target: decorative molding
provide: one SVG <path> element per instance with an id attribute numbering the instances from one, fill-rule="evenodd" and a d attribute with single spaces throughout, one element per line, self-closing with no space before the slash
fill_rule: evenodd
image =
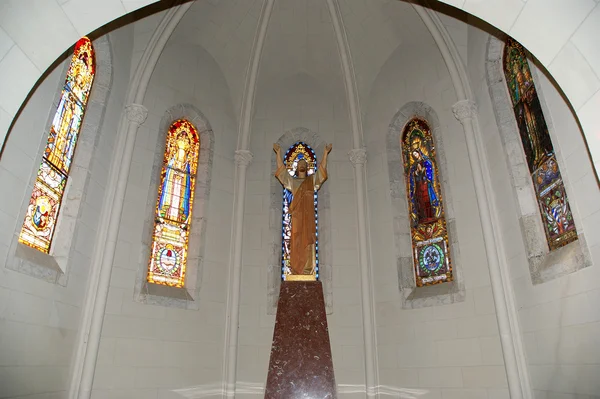
<path id="1" fill-rule="evenodd" d="M 365 171 L 365 164 L 359 160 L 367 157 L 356 154 L 355 158 L 357 162 L 353 163 L 355 179 L 358 229 L 358 252 L 361 277 L 360 281 L 361 287 L 361 301 L 364 347 L 365 371 L 365 393 L 368 398 L 378 396 L 378 369 L 376 335 L 376 330 L 370 250 L 370 244 L 368 236 L 369 228 L 369 223 L 367 215 L 367 191 Z M 363 130 L 359 98 L 351 54 L 342 14 L 338 0 L 327 0 L 328 7 L 334 30 L 340 56 L 342 74 L 344 81 L 349 109 L 353 140 L 353 147 L 359 151 L 363 148 Z"/>
<path id="2" fill-rule="evenodd" d="M 144 123 L 148 115 L 148 109 L 144 105 L 138 104 L 130 104 L 125 107 L 125 111 L 127 119 L 130 123 L 138 125 L 138 126 Z"/>
<path id="3" fill-rule="evenodd" d="M 124 121 L 129 117 L 126 109 L 116 136 L 115 151 L 111 163 L 97 234 L 83 309 L 75 348 L 74 365 L 71 371 L 69 394 L 69 399 L 89 399 L 91 396 L 98 355 L 106 305 L 108 297 L 119 228 L 136 136 L 139 125 L 135 121 L 141 119 L 143 112 L 138 109 L 136 119 L 128 123 Z M 183 16 L 191 6 L 192 1 L 168 9 L 149 41 L 132 78 L 126 96 L 125 104 L 138 105 L 143 102 L 151 76 L 160 55 L 173 31 Z"/>
<path id="4" fill-rule="evenodd" d="M 455 103 L 452 107 L 452 111 L 455 118 L 463 124 L 475 118 L 477 118 L 478 114 L 477 105 L 476 103 L 470 100 L 462 100 Z"/>
<path id="5" fill-rule="evenodd" d="M 348 152 L 348 156 L 351 163 L 355 166 L 358 164 L 365 164 L 367 161 L 367 153 L 365 148 L 359 148 L 357 149 L 353 149 Z"/>
<path id="6" fill-rule="evenodd" d="M 235 163 L 238 167 L 243 166 L 241 167 L 246 167 L 245 168 L 249 166 L 253 159 L 253 153 L 248 150 L 236 150 L 234 155 Z"/>
<path id="7" fill-rule="evenodd" d="M 243 230 L 246 179 L 246 171 L 252 157 L 248 150 L 254 103 L 259 68 L 266 35 L 275 0 L 264 0 L 259 19 L 247 71 L 238 130 L 238 150 L 235 154 L 235 160 L 237 167 L 234 186 L 234 206 L 233 211 L 228 289 L 225 329 L 225 342 L 223 352 L 223 382 L 222 389 L 224 397 L 234 398 L 236 394 L 236 382 L 240 297 L 241 278 L 242 268 Z"/>
<path id="8" fill-rule="evenodd" d="M 478 119 L 472 112 L 462 123 L 466 141 L 469 159 L 472 167 L 473 179 L 479 211 L 484 242 L 489 267 L 491 284 L 502 347 L 509 392 L 512 399 L 528 399 L 533 397 L 521 335 L 521 331 L 505 253 L 499 229 L 498 211 L 492 189 L 489 167 L 484 156 L 485 150 Z M 448 69 L 459 102 L 473 98 L 466 69 L 457 48 L 436 12 L 413 3 L 415 10 L 421 18 L 436 42 Z"/>

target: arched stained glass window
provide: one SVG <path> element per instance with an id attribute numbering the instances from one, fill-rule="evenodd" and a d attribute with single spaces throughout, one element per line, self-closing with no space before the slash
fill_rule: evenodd
<path id="1" fill-rule="evenodd" d="M 452 265 L 449 249 L 449 243 L 442 197 L 440 186 L 435 147 L 429 125 L 423 119 L 415 118 L 408 122 L 403 132 L 401 143 L 407 188 L 415 275 L 416 283 L 418 287 L 437 284 L 453 280 Z"/>
<path id="2" fill-rule="evenodd" d="M 288 189 L 284 188 L 283 193 L 282 238 L 282 280 L 314 280 L 319 278 L 319 241 L 318 210 L 317 208 L 318 192 L 314 190 L 314 213 L 316 230 L 315 257 L 315 269 L 314 274 L 308 275 L 298 275 L 292 273 L 290 260 L 291 250 L 292 220 L 290 212 L 290 208 L 293 198 L 292 192 Z M 303 142 L 297 142 L 290 147 L 286 152 L 284 158 L 284 162 L 288 173 L 293 177 L 296 173 L 297 164 L 300 159 L 304 159 L 308 164 L 307 176 L 312 176 L 317 170 L 317 159 L 314 150 L 307 144 Z"/>
<path id="3" fill-rule="evenodd" d="M 147 278 L 147 282 L 179 287 L 183 287 L 184 283 L 195 185 L 195 181 L 200 148 L 199 136 L 194 126 L 186 120 L 177 120 L 170 126 L 166 139 L 166 143 L 156 206 L 152 245 Z"/>
<path id="4" fill-rule="evenodd" d="M 533 183 L 550 251 L 561 247 L 577 239 L 576 228 L 548 129 L 524 50 L 521 45 L 513 40 L 509 40 L 505 47 L 504 58 L 504 71 L 519 131 L 529 170 Z"/>
<path id="5" fill-rule="evenodd" d="M 42 161 L 38 171 L 22 228 L 19 237 L 19 242 L 46 253 L 50 250 L 60 208 L 87 103 L 95 73 L 95 66 L 94 53 L 91 41 L 87 37 L 83 37 L 76 44 L 57 109 L 52 122 Z"/>

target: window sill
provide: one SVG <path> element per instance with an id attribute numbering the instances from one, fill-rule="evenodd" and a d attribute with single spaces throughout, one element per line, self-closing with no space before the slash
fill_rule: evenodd
<path id="1" fill-rule="evenodd" d="M 141 289 L 137 296 L 137 301 L 148 304 L 171 307 L 184 308 L 196 307 L 192 305 L 195 301 L 189 291 L 184 287 L 181 288 L 145 282 L 142 285 Z"/>
<path id="2" fill-rule="evenodd" d="M 58 284 L 65 287 L 67 282 L 67 277 L 64 270 L 60 265 L 56 257 L 42 252 L 19 242 L 15 240 L 14 256 L 11 262 L 8 262 L 7 268 L 54 284 Z"/>
<path id="3" fill-rule="evenodd" d="M 465 296 L 464 287 L 463 290 L 455 280 L 451 282 L 431 286 L 407 288 L 402 288 L 402 309 L 413 309 L 445 305 L 465 301 Z"/>
<path id="4" fill-rule="evenodd" d="M 529 257 L 529 264 L 532 282 L 533 285 L 538 285 L 575 272 L 591 265 L 592 264 L 591 257 L 587 249 L 587 244 L 583 234 L 579 234 L 578 239 L 560 248 L 542 255 L 534 255 Z"/>

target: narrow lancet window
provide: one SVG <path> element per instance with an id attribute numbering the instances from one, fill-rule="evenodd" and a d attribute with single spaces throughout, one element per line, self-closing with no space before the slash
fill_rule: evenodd
<path id="1" fill-rule="evenodd" d="M 548 129 L 524 50 L 521 45 L 510 39 L 505 47 L 504 58 L 504 71 L 527 163 L 534 187 L 548 245 L 551 251 L 578 239 L 573 217 Z"/>
<path id="2" fill-rule="evenodd" d="M 94 53 L 91 41 L 87 37 L 83 37 L 76 44 L 59 101 L 58 106 L 51 124 L 47 142 L 27 209 L 25 219 L 19 235 L 19 242 L 45 253 L 49 253 L 51 246 L 68 177 L 89 95 L 95 74 L 95 66 Z"/>
<path id="3" fill-rule="evenodd" d="M 184 284 L 191 222 L 195 183 L 200 147 L 199 136 L 194 126 L 186 120 L 177 120 L 171 125 L 167 134 L 163 165 L 160 176 L 160 183 L 155 211 L 155 219 L 147 282 L 183 288 Z"/>
<path id="4" fill-rule="evenodd" d="M 313 258 L 314 262 L 306 262 L 306 264 L 314 264 L 314 270 L 292 270 L 291 260 L 292 240 L 292 213 L 290 208 L 292 204 L 293 196 L 292 191 L 288 188 L 283 189 L 282 241 L 282 280 L 314 280 L 319 278 L 319 234 L 317 201 L 318 199 L 318 188 L 325 178 L 317 176 L 316 185 L 314 192 L 314 222 L 316 234 L 316 238 L 314 246 L 310 245 L 311 253 L 307 255 Z M 287 172 L 291 178 L 295 176 L 299 160 L 304 160 L 307 164 L 307 176 L 311 176 L 318 172 L 317 163 L 317 158 L 314 151 L 308 144 L 301 142 L 297 142 L 288 149 L 284 156 L 284 161 Z M 309 221 L 305 221 L 307 225 Z"/>
<path id="5" fill-rule="evenodd" d="M 449 243 L 436 159 L 436 152 L 430 128 L 426 121 L 419 118 L 415 118 L 408 122 L 403 132 L 401 141 L 407 189 L 411 230 L 415 277 L 417 287 L 453 281 L 452 266 L 449 250 Z"/>

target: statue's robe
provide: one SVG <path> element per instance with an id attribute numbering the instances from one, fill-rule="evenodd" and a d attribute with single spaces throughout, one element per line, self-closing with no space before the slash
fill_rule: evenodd
<path id="1" fill-rule="evenodd" d="M 319 166 L 316 172 L 305 178 L 292 177 L 288 172 L 285 166 L 281 166 L 276 171 L 275 176 L 285 188 L 291 191 L 293 195 L 293 199 L 290 208 L 292 230 L 291 234 L 290 259 L 290 267 L 294 275 L 309 275 L 314 273 L 316 264 L 316 230 L 314 204 L 314 192 L 320 189 L 321 185 L 327 180 L 327 173 L 325 168 Z"/>

